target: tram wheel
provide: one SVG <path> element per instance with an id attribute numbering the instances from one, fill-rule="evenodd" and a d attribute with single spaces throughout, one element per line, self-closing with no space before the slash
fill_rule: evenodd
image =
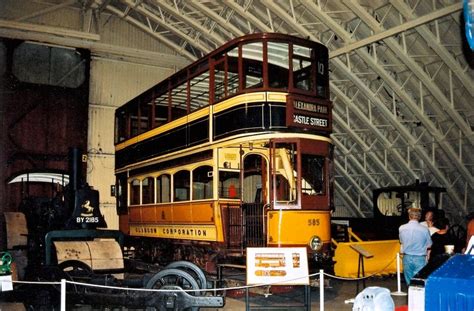
<path id="1" fill-rule="evenodd" d="M 85 263 L 77 260 L 70 260 L 62 262 L 57 267 L 62 271 L 63 271 L 67 281 L 84 282 L 88 282 L 92 276 L 93 272 L 91 267 Z M 77 293 L 77 287 L 75 284 L 74 287 Z"/>
<path id="2" fill-rule="evenodd" d="M 174 268 L 182 270 L 188 273 L 192 276 L 194 277 L 198 284 L 200 289 L 207 289 L 207 281 L 206 277 L 204 273 L 198 266 L 193 263 L 186 261 L 176 261 L 169 264 L 164 268 L 167 269 L 172 269 Z"/>
<path id="3" fill-rule="evenodd" d="M 200 289 L 198 284 L 194 277 L 187 272 L 179 269 L 170 268 L 172 269 L 165 269 L 157 273 L 150 279 L 146 285 L 146 289 L 160 289 L 164 286 L 169 285 L 179 286 L 184 290 L 195 290 Z M 196 291 L 198 292 L 189 292 L 190 295 L 196 296 L 200 296 L 202 292 Z M 197 307 L 192 308 L 188 308 L 188 310 L 196 311 L 200 309 Z M 153 310 L 153 308 L 147 308 L 147 310 Z"/>
<path id="4" fill-rule="evenodd" d="M 178 269 L 164 269 L 153 276 L 148 282 L 146 286 L 147 289 L 159 289 L 166 285 L 173 285 L 181 287 L 184 290 L 196 290 L 200 288 L 197 282 L 188 272 Z M 199 292 L 190 292 L 191 295 L 198 296 L 202 294 Z"/>

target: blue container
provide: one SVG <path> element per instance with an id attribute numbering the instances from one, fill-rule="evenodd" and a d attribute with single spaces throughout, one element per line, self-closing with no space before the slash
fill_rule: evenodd
<path id="1" fill-rule="evenodd" d="M 437 310 L 442 311 L 474 311 L 474 256 L 470 255 L 455 255 L 430 275 L 426 281 L 425 290 L 425 311 L 432 311 Z"/>

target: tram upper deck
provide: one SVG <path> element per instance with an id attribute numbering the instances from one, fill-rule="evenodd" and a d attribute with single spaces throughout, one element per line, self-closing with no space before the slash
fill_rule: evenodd
<path id="1" fill-rule="evenodd" d="M 331 104 L 329 99 L 328 52 L 326 47 L 319 43 L 283 34 L 262 33 L 249 35 L 235 39 L 164 80 L 117 109 L 115 137 L 116 151 L 116 169 L 124 168 L 133 162 L 142 161 L 177 150 L 214 142 L 238 135 L 255 134 L 262 132 L 294 132 L 315 134 L 328 137 L 331 131 Z"/>

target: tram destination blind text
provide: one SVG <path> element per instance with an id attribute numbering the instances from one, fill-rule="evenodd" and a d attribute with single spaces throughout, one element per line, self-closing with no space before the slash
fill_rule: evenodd
<path id="1" fill-rule="evenodd" d="M 321 105 L 307 102 L 299 100 L 294 100 L 293 105 L 295 109 L 319 113 L 324 114 L 328 114 L 328 107 L 324 105 Z"/>
<path id="2" fill-rule="evenodd" d="M 293 114 L 293 122 L 296 124 L 312 126 L 323 127 L 327 127 L 328 125 L 328 120 L 326 119 L 313 117 L 296 114 Z"/>

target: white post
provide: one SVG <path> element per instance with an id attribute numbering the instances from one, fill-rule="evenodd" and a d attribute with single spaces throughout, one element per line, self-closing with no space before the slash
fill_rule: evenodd
<path id="1" fill-rule="evenodd" d="M 397 296 L 405 296 L 408 294 L 406 293 L 401 291 L 401 281 L 400 262 L 400 255 L 401 254 L 397 253 L 396 261 L 397 269 L 397 292 L 393 292 L 390 294 Z"/>
<path id="2" fill-rule="evenodd" d="M 320 311 L 324 311 L 324 270 L 320 269 L 320 285 L 319 283 L 320 289 Z"/>
<path id="3" fill-rule="evenodd" d="M 65 279 L 61 279 L 61 293 L 60 306 L 60 310 L 62 311 L 66 311 L 66 281 Z"/>

